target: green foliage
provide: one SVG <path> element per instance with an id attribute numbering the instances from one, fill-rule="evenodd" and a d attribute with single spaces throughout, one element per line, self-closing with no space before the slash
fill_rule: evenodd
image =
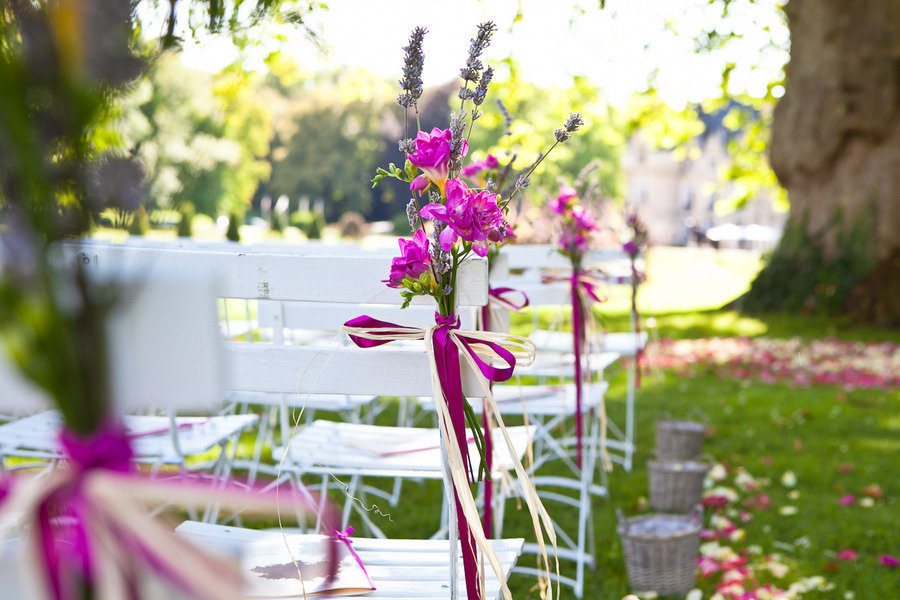
<path id="1" fill-rule="evenodd" d="M 254 80 L 230 69 L 216 78 L 184 67 L 173 54 L 159 59 L 148 75 L 120 105 L 117 126 L 124 146 L 135 152 L 146 169 L 149 206 L 156 208 L 173 207 L 184 201 L 192 202 L 199 213 L 214 217 L 232 212 L 243 213 L 260 180 L 268 175 L 268 165 L 261 159 L 268 153 L 271 134 L 271 116 L 263 101 L 254 93 Z"/>
<path id="2" fill-rule="evenodd" d="M 320 239 L 326 223 L 323 215 L 314 211 L 297 211 L 291 215 L 291 224 L 301 230 L 308 239 Z"/>
<path id="3" fill-rule="evenodd" d="M 229 220 L 228 227 L 226 231 L 226 239 L 233 242 L 237 242 L 241 241 L 239 228 L 242 220 L 242 217 L 235 212 L 233 212 L 228 216 Z"/>
<path id="4" fill-rule="evenodd" d="M 846 311 L 851 291 L 874 267 L 874 253 L 872 249 L 876 219 L 874 211 L 860 211 L 852 223 L 846 224 L 840 210 L 833 216 L 830 226 L 818 235 L 808 233 L 805 215 L 789 220 L 779 244 L 772 253 L 767 264 L 755 279 L 749 292 L 741 300 L 741 308 L 747 312 L 776 311 L 801 312 L 805 314 L 840 314 Z M 826 251 L 825 232 L 836 237 L 833 253 Z"/>
<path id="5" fill-rule="evenodd" d="M 515 154 L 515 168 L 522 169 L 535 161 L 554 141 L 554 131 L 561 126 L 571 112 L 578 111 L 584 117 L 585 125 L 566 142 L 557 146 L 531 177 L 531 184 L 524 195 L 541 204 L 558 189 L 560 180 L 574 181 L 583 167 L 594 161 L 600 161 L 596 174 L 603 198 L 621 199 L 623 194 L 623 175 L 621 169 L 621 153 L 625 143 L 625 124 L 621 115 L 607 104 L 599 87 L 584 77 L 575 77 L 571 86 L 565 89 L 544 88 L 520 80 L 518 63 L 506 58 L 498 68 L 489 91 L 489 99 L 482 107 L 486 114 L 474 123 L 469 141 L 470 156 L 481 157 L 488 153 L 494 154 L 504 163 Z M 511 136 L 504 135 L 506 129 L 503 118 L 494 102 L 497 97 L 504 102 L 513 118 Z M 458 102 L 451 98 L 451 108 Z"/>
<path id="6" fill-rule="evenodd" d="M 150 221 L 149 216 L 145 208 L 141 206 L 133 214 L 127 230 L 130 235 L 145 236 L 150 230 Z"/>
<path id="7" fill-rule="evenodd" d="M 304 80 L 285 88 L 280 94 L 281 110 L 285 115 L 272 150 L 272 176 L 265 186 L 266 192 L 274 198 L 283 194 L 291 198 L 305 197 L 324 198 L 326 217 L 334 221 L 343 213 L 351 210 L 366 214 L 371 210 L 375 196 L 368 183 L 390 141 L 383 132 L 387 107 L 393 99 L 380 82 L 359 71 L 341 71 Z"/>
<path id="8" fill-rule="evenodd" d="M 192 233 L 192 226 L 195 214 L 195 209 L 192 203 L 187 201 L 180 204 L 179 209 L 179 219 L 177 227 L 177 233 L 178 237 L 191 237 Z"/>

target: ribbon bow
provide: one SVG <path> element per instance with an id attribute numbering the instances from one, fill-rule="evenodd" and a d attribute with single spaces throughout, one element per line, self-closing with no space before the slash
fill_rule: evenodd
<path id="1" fill-rule="evenodd" d="M 240 599 L 243 582 L 237 570 L 229 563 L 209 556 L 172 532 L 164 524 L 149 517 L 145 507 L 151 503 L 167 504 L 174 501 L 186 506 L 202 507 L 210 502 L 237 512 L 273 513 L 278 503 L 312 513 L 316 510 L 315 500 L 279 497 L 277 493 L 254 493 L 223 486 L 221 481 L 210 482 L 183 476 L 176 480 L 150 479 L 136 472 L 131 462 L 132 452 L 126 430 L 120 424 L 107 424 L 84 438 L 66 430 L 60 433 L 60 443 L 69 468 L 56 468 L 37 476 L 17 476 L 0 482 L 0 517 L 15 517 L 0 520 L 0 540 L 10 535 L 19 524 L 31 524 L 35 563 L 42 571 L 43 597 L 52 600 L 73 600 L 82 598 L 86 588 L 98 600 L 138 600 L 141 591 L 140 576 L 151 570 L 190 597 L 223 600 Z M 328 548 L 329 573 L 336 573 L 337 546 Z M 327 509 L 326 522 L 338 522 Z"/>
<path id="2" fill-rule="evenodd" d="M 342 329 L 358 347 L 369 348 L 397 340 L 424 340 L 429 358 L 439 426 L 446 448 L 450 476 L 454 491 L 468 600 L 483 598 L 483 585 L 478 576 L 477 548 L 481 549 L 501 584 L 505 599 L 512 599 L 499 561 L 483 530 L 468 479 L 468 456 L 464 413 L 465 399 L 463 395 L 459 356 L 463 357 L 472 370 L 481 375 L 479 381 L 484 392 L 486 405 L 498 418 L 497 429 L 504 438 L 517 475 L 522 485 L 523 496 L 531 514 L 544 566 L 550 571 L 544 540 L 544 531 L 556 549 L 556 535 L 551 521 L 525 471 L 500 416 L 488 382 L 507 381 L 512 375 L 516 363 L 532 364 L 535 354 L 534 344 L 528 338 L 494 332 L 461 330 L 456 315 L 443 316 L 435 313 L 435 325 L 426 328 L 394 324 L 363 315 L 346 322 Z"/>
<path id="3" fill-rule="evenodd" d="M 577 267 L 569 273 L 565 274 L 544 273 L 540 280 L 545 284 L 563 282 L 569 282 L 571 293 L 573 331 L 574 375 L 576 395 L 576 413 L 575 417 L 576 435 L 576 465 L 582 467 L 583 452 L 582 448 L 583 430 L 582 400 L 584 379 L 591 378 L 590 355 L 587 351 L 588 334 L 593 330 L 593 315 L 590 306 L 593 302 L 603 302 L 607 299 L 599 294 L 598 289 L 604 283 L 601 278 Z M 611 463 L 606 447 L 606 435 L 607 428 L 605 402 L 601 400 L 600 407 L 601 432 L 600 450 L 605 469 L 611 470 Z"/>
<path id="4" fill-rule="evenodd" d="M 352 526 L 347 526 L 346 530 L 342 532 L 336 528 L 333 532 L 333 537 L 337 540 L 344 543 L 347 549 L 355 559 L 365 576 L 372 590 L 377 589 L 373 582 L 366 569 L 364 564 L 352 545 L 352 541 L 349 536 L 356 532 Z"/>

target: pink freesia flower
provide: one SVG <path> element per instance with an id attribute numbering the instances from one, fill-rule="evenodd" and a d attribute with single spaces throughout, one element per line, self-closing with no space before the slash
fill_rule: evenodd
<path id="1" fill-rule="evenodd" d="M 589 248 L 589 242 L 587 236 L 581 231 L 572 229 L 568 225 L 564 226 L 559 239 L 559 245 L 565 250 L 570 253 L 581 253 L 585 251 Z"/>
<path id="2" fill-rule="evenodd" d="M 571 217 L 576 228 L 585 231 L 597 230 L 598 226 L 591 211 L 578 204 L 571 209 Z"/>
<path id="3" fill-rule="evenodd" d="M 560 189 L 558 197 L 549 203 L 549 207 L 555 214 L 563 214 L 574 205 L 574 199 L 577 195 L 576 189 L 569 187 L 564 187 Z"/>
<path id="4" fill-rule="evenodd" d="M 838 499 L 838 504 L 841 506 L 851 506 L 856 504 L 856 497 L 851 494 L 847 494 Z"/>
<path id="5" fill-rule="evenodd" d="M 493 155 L 489 154 L 485 157 L 484 163 L 485 167 L 492 170 L 498 168 L 500 163 L 498 158 Z"/>
<path id="6" fill-rule="evenodd" d="M 900 558 L 890 555 L 884 554 L 879 556 L 879 560 L 880 564 L 893 568 L 900 566 Z"/>
<path id="7" fill-rule="evenodd" d="M 485 162 L 481 161 L 476 161 L 464 167 L 461 172 L 461 175 L 466 178 L 470 178 L 484 171 L 487 167 Z"/>
<path id="8" fill-rule="evenodd" d="M 439 220 L 449 225 L 440 233 L 439 240 L 443 250 L 449 251 L 459 237 L 466 241 L 472 242 L 472 249 L 479 256 L 486 256 L 489 248 L 492 235 L 499 231 L 503 216 L 502 211 L 497 202 L 497 195 L 485 191 L 475 192 L 469 190 L 465 183 L 458 179 L 453 179 L 446 183 L 446 205 L 436 203 L 428 204 L 421 209 L 420 214 L 426 218 Z"/>
<path id="9" fill-rule="evenodd" d="M 450 129 L 442 130 L 434 127 L 430 134 L 419 130 L 415 141 L 416 153 L 406 155 L 411 163 L 425 173 L 414 179 L 410 185 L 410 189 L 421 193 L 431 184 L 435 185 L 443 196 L 445 192 L 445 187 L 449 173 L 449 166 L 451 150 L 451 134 Z M 468 149 L 468 143 L 463 140 L 461 156 L 466 156 Z"/>
<path id="10" fill-rule="evenodd" d="M 390 274 L 388 279 L 382 281 L 386 283 L 388 287 L 397 288 L 403 287 L 402 281 L 407 277 L 416 278 L 429 269 L 430 261 L 429 240 L 424 231 L 419 229 L 411 240 L 400 239 L 399 244 L 401 256 L 395 257 L 392 261 Z"/>
<path id="11" fill-rule="evenodd" d="M 846 561 L 856 561 L 858 558 L 858 554 L 854 551 L 850 549 L 846 549 L 837 554 L 837 560 Z"/>

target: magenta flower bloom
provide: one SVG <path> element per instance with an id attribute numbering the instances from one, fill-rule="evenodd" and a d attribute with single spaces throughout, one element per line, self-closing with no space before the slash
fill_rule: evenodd
<path id="1" fill-rule="evenodd" d="M 445 186 L 449 173 L 449 165 L 451 150 L 451 134 L 450 129 L 442 130 L 434 127 L 430 134 L 419 130 L 415 141 L 416 153 L 406 155 L 411 163 L 425 173 L 411 181 L 410 190 L 422 192 L 431 184 L 435 185 L 443 196 L 445 192 Z M 467 142 L 463 141 L 462 146 L 461 157 L 467 154 L 468 147 Z"/>
<path id="2" fill-rule="evenodd" d="M 408 277 L 417 278 L 428 270 L 430 263 L 429 240 L 424 231 L 419 229 L 411 240 L 400 239 L 399 244 L 401 255 L 392 260 L 390 275 L 388 279 L 382 280 L 388 287 L 397 288 L 403 287 L 402 281 Z"/>
<path id="3" fill-rule="evenodd" d="M 577 195 L 576 189 L 569 187 L 564 187 L 560 189 L 558 197 L 550 202 L 548 206 L 555 214 L 563 214 L 575 204 L 574 199 Z"/>
<path id="4" fill-rule="evenodd" d="M 486 256 L 490 245 L 489 237 L 500 227 L 503 215 L 497 201 L 497 195 L 484 191 L 478 192 L 470 191 L 464 182 L 458 179 L 451 179 L 446 184 L 446 205 L 434 203 L 422 207 L 419 214 L 425 218 L 443 221 L 449 225 L 440 233 L 439 240 L 443 250 L 449 251 L 458 238 L 471 242 L 473 251 L 480 256 Z"/>
<path id="5" fill-rule="evenodd" d="M 630 256 L 635 257 L 638 253 L 638 249 L 636 245 L 633 241 L 627 241 L 623 246 L 623 251 Z"/>
<path id="6" fill-rule="evenodd" d="M 585 231 L 597 230 L 598 226 L 591 211 L 580 205 L 575 205 L 571 211 L 571 215 L 576 228 Z"/>
<path id="7" fill-rule="evenodd" d="M 487 167 L 484 161 L 477 161 L 465 166 L 462 170 L 461 175 L 466 178 L 470 178 L 484 171 Z"/>
<path id="8" fill-rule="evenodd" d="M 856 500 L 855 496 L 851 494 L 847 494 L 838 499 L 838 504 L 841 506 L 851 506 L 856 504 Z"/>
<path id="9" fill-rule="evenodd" d="M 890 555 L 885 554 L 879 556 L 879 561 L 882 565 L 894 568 L 900 566 L 900 558 Z"/>
<path id="10" fill-rule="evenodd" d="M 854 551 L 850 549 L 846 549 L 837 554 L 836 559 L 842 561 L 856 561 L 858 558 L 858 554 Z"/>
<path id="11" fill-rule="evenodd" d="M 560 235 L 559 244 L 562 248 L 570 253 L 584 253 L 589 247 L 589 242 L 587 237 L 583 231 L 571 228 L 567 225 L 565 225 Z"/>
<path id="12" fill-rule="evenodd" d="M 483 162 L 486 168 L 491 170 L 499 168 L 499 162 L 498 158 L 490 154 L 488 154 Z"/>

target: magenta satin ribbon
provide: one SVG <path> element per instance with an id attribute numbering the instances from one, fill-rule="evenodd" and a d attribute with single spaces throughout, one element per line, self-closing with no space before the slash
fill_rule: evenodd
<path id="1" fill-rule="evenodd" d="M 486 407 L 483 407 L 483 427 L 485 443 L 485 467 L 483 528 L 486 538 L 492 538 L 492 483 L 493 441 Z M 529 299 L 525 293 L 510 287 L 502 287 L 500 288 L 489 288 L 488 295 L 501 301 L 519 310 L 529 306 Z M 481 328 L 485 331 L 490 331 L 490 306 L 487 304 L 481 307 Z M 519 303 L 507 296 L 513 294 L 521 294 L 523 300 Z"/>
<path id="2" fill-rule="evenodd" d="M 93 558 L 86 526 L 90 506 L 82 488 L 85 474 L 94 469 L 104 469 L 119 472 L 128 472 L 132 470 L 132 451 L 124 428 L 117 424 L 105 424 L 86 438 L 64 429 L 59 436 L 59 441 L 67 460 L 73 478 L 47 495 L 37 506 L 37 530 L 39 535 L 41 556 L 52 596 L 56 600 L 63 600 L 79 597 L 78 590 L 71 589 L 72 574 L 79 571 L 85 584 L 90 586 L 93 581 Z"/>
<path id="3" fill-rule="evenodd" d="M 348 537 L 353 534 L 355 530 L 352 526 L 348 526 L 344 532 L 337 529 L 333 531 L 333 538 L 344 543 L 346 547 L 358 564 L 363 572 L 372 590 L 377 589 L 373 582 L 366 569 L 364 564 L 352 545 L 352 540 Z"/>
<path id="4" fill-rule="evenodd" d="M 583 389 L 582 362 L 582 354 L 585 342 L 584 336 L 586 313 L 590 308 L 583 305 L 582 298 L 580 291 L 584 291 L 587 297 L 597 302 L 603 301 L 592 283 L 586 279 L 584 270 L 573 268 L 572 274 L 566 278 L 570 283 L 570 293 L 572 305 L 574 365 L 575 371 L 574 375 L 576 396 L 576 412 L 575 416 L 576 436 L 576 464 L 580 469 L 582 465 L 582 435 L 583 427 L 582 404 Z M 564 281 L 562 277 L 546 275 L 542 277 L 542 283 L 552 283 Z"/>
<path id="5" fill-rule="evenodd" d="M 455 314 L 445 317 L 435 312 L 436 329 L 433 334 L 433 349 L 438 377 L 448 409 L 452 429 L 460 449 L 465 472 L 470 473 L 466 437 L 464 406 L 465 399 L 462 390 L 459 350 L 450 335 L 451 330 L 459 329 L 459 320 Z M 475 361 L 483 375 L 491 382 L 506 381 L 512 376 L 516 362 L 513 354 L 498 344 L 456 335 L 463 347 Z M 458 516 L 457 523 L 461 545 L 468 600 L 480 600 L 475 539 L 463 514 L 458 491 L 454 489 L 454 493 Z M 366 348 L 378 346 L 392 341 L 392 333 L 378 332 L 376 328 L 394 328 L 414 331 L 418 328 L 397 325 L 362 315 L 344 323 L 349 327 L 369 329 L 370 334 L 381 339 L 369 339 L 350 335 L 351 340 L 360 347 Z M 480 358 L 471 347 L 469 343 L 477 343 L 486 345 L 496 352 L 506 363 L 507 367 L 497 367 L 490 365 Z"/>
<path id="6" fill-rule="evenodd" d="M 631 256 L 631 284 L 632 288 L 631 301 L 632 316 L 634 324 L 635 330 L 636 353 L 635 358 L 635 374 L 634 379 L 635 385 L 635 389 L 640 389 L 641 385 L 641 376 L 643 347 L 640 343 L 640 316 L 637 308 L 636 299 L 637 292 L 640 281 L 640 275 L 637 270 L 636 265 L 636 253 Z"/>

